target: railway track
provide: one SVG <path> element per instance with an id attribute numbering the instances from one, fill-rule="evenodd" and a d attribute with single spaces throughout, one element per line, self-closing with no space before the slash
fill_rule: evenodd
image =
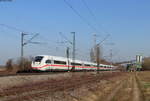
<path id="1" fill-rule="evenodd" d="M 46 75 L 55 74 L 66 73 L 64 72 L 40 72 L 34 73 L 30 72 L 32 73 L 6 73 L 0 74 L 0 77 L 4 77 L 15 76 L 25 76 L 38 75 Z"/>
<path id="2" fill-rule="evenodd" d="M 10 76 L 52 75 L 52 74 L 62 74 L 62 73 L 68 73 L 68 72 L 26 72 L 25 74 L 23 71 L 22 73 L 0 73 L 0 77 L 9 77 Z M 116 71 L 100 71 L 101 73 L 105 73 L 105 72 L 116 72 Z M 89 72 L 91 72 L 90 70 Z M 83 71 L 80 71 L 83 72 Z M 118 72 L 118 71 L 117 71 Z"/>

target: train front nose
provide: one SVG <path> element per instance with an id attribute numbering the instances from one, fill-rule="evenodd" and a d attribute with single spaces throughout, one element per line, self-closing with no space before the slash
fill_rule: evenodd
<path id="1" fill-rule="evenodd" d="M 43 56 L 36 56 L 34 60 L 32 62 L 32 68 L 35 69 L 39 69 L 41 66 L 43 58 Z"/>
<path id="2" fill-rule="evenodd" d="M 33 69 L 38 69 L 40 67 L 40 63 L 38 62 L 32 62 L 32 65 L 31 65 Z"/>

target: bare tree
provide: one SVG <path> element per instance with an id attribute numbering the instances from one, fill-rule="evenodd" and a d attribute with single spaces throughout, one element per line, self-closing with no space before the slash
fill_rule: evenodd
<path id="1" fill-rule="evenodd" d="M 12 71 L 13 69 L 13 61 L 14 60 L 10 59 L 6 62 L 5 68 L 6 66 L 7 71 Z"/>

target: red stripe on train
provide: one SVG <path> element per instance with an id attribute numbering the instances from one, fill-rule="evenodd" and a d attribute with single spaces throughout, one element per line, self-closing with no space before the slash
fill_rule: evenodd
<path id="1" fill-rule="evenodd" d="M 68 67 L 68 66 L 69 65 L 45 65 L 41 67 L 31 67 L 34 68 L 43 68 L 49 66 L 64 67 Z M 83 66 L 85 67 L 81 66 L 76 66 L 74 67 L 85 68 L 98 68 L 96 67 L 89 67 Z M 100 69 L 107 69 L 109 68 L 104 68 L 100 67 Z M 71 67 L 73 66 L 69 66 L 70 67 Z"/>

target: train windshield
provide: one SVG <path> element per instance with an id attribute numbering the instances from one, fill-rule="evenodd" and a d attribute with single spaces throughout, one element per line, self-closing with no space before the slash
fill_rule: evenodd
<path id="1" fill-rule="evenodd" d="M 41 62 L 41 61 L 43 58 L 43 56 L 36 56 L 34 62 Z"/>

